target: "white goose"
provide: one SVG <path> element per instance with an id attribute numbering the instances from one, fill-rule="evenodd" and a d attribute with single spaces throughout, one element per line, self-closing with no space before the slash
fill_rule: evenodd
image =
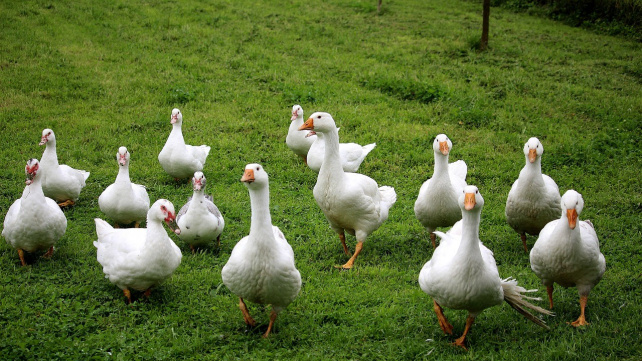
<path id="1" fill-rule="evenodd" d="M 177 180 L 183 179 L 191 176 L 197 171 L 202 171 L 208 155 L 210 151 L 210 147 L 206 145 L 194 146 L 186 145 L 183 136 L 181 128 L 182 122 L 182 114 L 179 109 L 173 109 L 171 117 L 172 130 L 163 148 L 159 154 L 158 159 L 165 172 Z"/>
<path id="2" fill-rule="evenodd" d="M 339 151 L 341 164 L 344 171 L 353 173 L 358 171 L 361 164 L 370 151 L 372 151 L 376 145 L 376 143 L 374 143 L 363 146 L 356 143 L 339 143 Z M 325 139 L 323 133 L 317 133 L 314 131 L 310 131 L 309 136 L 316 135 L 316 139 L 310 148 L 307 157 L 307 164 L 309 168 L 318 173 L 323 163 L 325 155 Z"/>
<path id="3" fill-rule="evenodd" d="M 590 291 L 600 280 L 605 270 L 605 259 L 599 248 L 599 243 L 597 235 L 591 222 L 578 220 L 584 205 L 582 195 L 573 190 L 568 190 L 560 200 L 563 209 L 560 219 L 549 222 L 541 231 L 539 237 L 531 251 L 530 256 L 531 267 L 546 287 L 549 299 L 550 308 L 553 308 L 553 284 L 557 283 L 564 287 L 577 287 L 580 298 L 581 313 L 578 319 L 570 324 L 574 327 L 588 325 L 585 318 L 585 309 Z"/>
<path id="4" fill-rule="evenodd" d="M 181 262 L 182 255 L 180 250 L 168 236 L 161 223 L 164 221 L 175 233 L 180 234 L 180 229 L 176 228 L 175 213 L 172 203 L 164 199 L 159 199 L 149 209 L 146 222 L 147 228 L 115 229 L 101 219 L 95 218 L 96 230 L 98 238 L 93 244 L 97 249 L 97 260 L 102 265 L 105 275 L 112 283 L 121 288 L 129 303 L 131 303 L 131 294 L 130 289 L 145 291 L 145 297 L 149 296 L 152 287 L 170 277 Z"/>
<path id="5" fill-rule="evenodd" d="M 292 108 L 292 114 L 291 121 L 286 139 L 286 144 L 294 153 L 302 158 L 305 164 L 307 164 L 307 158 L 308 152 L 316 137 L 312 137 L 308 136 L 308 132 L 299 131 L 298 129 L 303 123 L 303 108 L 299 105 L 294 105 Z"/>
<path id="6" fill-rule="evenodd" d="M 211 241 L 216 240 L 220 248 L 220 236 L 224 227 L 224 220 L 218 208 L 213 202 L 213 198 L 204 194 L 204 190 L 206 185 L 206 178 L 202 172 L 195 172 L 192 179 L 193 187 L 193 195 L 181 209 L 177 215 L 177 223 L 181 231 L 179 238 L 190 245 L 193 254 L 196 249 L 193 247 L 205 244 Z"/>
<path id="7" fill-rule="evenodd" d="M 55 200 L 62 207 L 74 205 L 83 187 L 85 187 L 85 180 L 89 177 L 90 173 L 83 170 L 78 170 L 70 167 L 64 164 L 59 165 L 56 150 L 56 140 L 54 132 L 50 129 L 44 129 L 41 138 L 40 145 L 47 145 L 43 153 L 40 165 L 43 171 L 42 188 L 45 195 Z"/>
<path id="8" fill-rule="evenodd" d="M 144 186 L 132 183 L 129 176 L 129 172 L 130 154 L 125 146 L 119 148 L 117 155 L 117 162 L 119 166 L 119 171 L 114 183 L 108 186 L 99 197 L 98 202 L 100 210 L 108 217 L 114 220 L 116 228 L 119 224 L 130 224 L 135 222 L 135 227 L 138 227 L 141 221 L 145 220 L 149 209 L 150 202 L 148 194 Z"/>
<path id="9" fill-rule="evenodd" d="M 414 208 L 416 217 L 429 233 L 433 248 L 436 247 L 436 238 L 434 232 L 437 227 L 450 227 L 463 217 L 457 200 L 466 185 L 467 164 L 462 160 L 449 164 L 448 160 L 449 154 L 452 149 L 452 141 L 444 134 L 438 134 L 433 143 L 434 158 L 435 160 L 433 177 L 428 179 L 421 186 Z"/>
<path id="10" fill-rule="evenodd" d="M 16 200 L 9 209 L 5 217 L 2 235 L 11 246 L 17 250 L 22 266 L 25 266 L 24 251 L 31 252 L 39 250 L 48 249 L 44 257 L 48 258 L 53 255 L 55 242 L 65 234 L 67 223 L 66 217 L 54 200 L 45 196 L 41 187 L 42 170 L 37 159 L 29 159 L 26 164 L 25 171 L 27 176 L 26 185 L 21 198 Z"/>
<path id="11" fill-rule="evenodd" d="M 435 232 L 441 239 L 440 247 L 436 248 L 431 259 L 423 267 L 419 276 L 419 283 L 422 290 L 432 297 L 439 324 L 444 333 L 452 334 L 453 327 L 444 316 L 442 307 L 469 311 L 464 332 L 453 344 L 465 348 L 465 338 L 477 315 L 487 308 L 498 305 L 505 301 L 520 313 L 538 325 L 547 328 L 544 322 L 532 315 L 523 308 L 527 307 L 541 313 L 550 315 L 553 313 L 528 303 L 525 299 L 534 299 L 523 295 L 524 292 L 531 292 L 517 285 L 517 281 L 512 279 L 501 280 L 492 252 L 482 244 L 479 238 L 480 216 L 484 201 L 476 186 L 466 186 L 458 201 L 462 214 L 462 219 L 447 233 Z"/>
<path id="12" fill-rule="evenodd" d="M 512 228 L 520 234 L 524 249 L 528 252 L 526 241 L 526 233 L 536 236 L 547 223 L 558 218 L 561 211 L 560 204 L 561 199 L 558 187 L 553 179 L 541 172 L 541 158 L 543 151 L 543 146 L 537 138 L 533 137 L 528 140 L 524 147 L 526 162 L 524 168 L 520 171 L 519 178 L 514 182 L 508 195 L 505 211 L 507 222 Z"/>
<path id="13" fill-rule="evenodd" d="M 244 320 L 247 325 L 254 327 L 255 322 L 248 312 L 244 299 L 261 304 L 272 304 L 272 309 L 268 328 L 263 337 L 268 338 L 278 313 L 296 298 L 301 288 L 301 276 L 295 265 L 293 250 L 278 227 L 272 225 L 269 207 L 269 196 L 268 175 L 260 164 L 248 164 L 241 180 L 248 187 L 251 204 L 251 226 L 249 235 L 241 239 L 234 248 L 227 263 L 222 270 L 222 280 L 229 290 L 240 298 L 239 306 L 243 314 Z"/>
<path id="14" fill-rule="evenodd" d="M 371 178 L 357 173 L 346 173 L 342 168 L 340 157 L 338 130 L 332 117 L 329 113 L 316 112 L 308 119 L 300 129 L 305 130 L 313 130 L 326 137 L 325 160 L 321 167 L 313 193 L 317 203 L 325 215 L 332 229 L 338 234 L 346 254 L 350 254 L 345 242 L 345 231 L 357 237 L 357 242 L 354 254 L 341 268 L 350 269 L 362 249 L 364 240 L 387 219 L 389 210 L 396 201 L 396 194 L 393 187 L 386 186 L 378 187 L 377 182 Z"/>

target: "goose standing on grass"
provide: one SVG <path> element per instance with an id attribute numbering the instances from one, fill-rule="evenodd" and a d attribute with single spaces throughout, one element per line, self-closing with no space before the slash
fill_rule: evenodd
<path id="1" fill-rule="evenodd" d="M 119 171 L 114 183 L 108 186 L 99 197 L 98 202 L 100 210 L 108 217 L 114 220 L 116 229 L 119 224 L 127 225 L 135 222 L 135 227 L 138 228 L 141 221 L 145 220 L 149 209 L 150 202 L 148 194 L 144 186 L 132 183 L 129 176 L 130 152 L 124 146 L 119 148 L 117 155 L 117 162 L 119 166 Z"/>
<path id="2" fill-rule="evenodd" d="M 448 163 L 449 154 L 452 149 L 452 141 L 444 134 L 438 134 L 433 143 L 434 158 L 435 160 L 433 177 L 425 181 L 421 187 L 414 208 L 416 217 L 429 233 L 433 248 L 436 248 L 436 237 L 434 233 L 437 227 L 450 227 L 463 217 L 459 206 L 458 199 L 466 184 L 467 165 L 462 159 L 452 163 Z"/>
<path id="3" fill-rule="evenodd" d="M 291 122 L 286 139 L 287 146 L 297 155 L 301 157 L 307 166 L 307 158 L 309 149 L 316 139 L 316 137 L 309 136 L 309 132 L 302 132 L 297 130 L 303 123 L 303 108 L 299 105 L 294 105 L 292 108 L 292 113 Z"/>
<path id="4" fill-rule="evenodd" d="M 46 145 L 45 150 L 42 156 L 40 166 L 43 172 L 42 187 L 45 196 L 54 199 L 60 207 L 71 206 L 75 204 L 83 187 L 85 187 L 85 181 L 89 177 L 90 173 L 83 170 L 78 170 L 70 167 L 64 164 L 59 165 L 56 150 L 56 140 L 54 132 L 50 129 L 44 129 L 41 138 L 40 145 Z"/>
<path id="5" fill-rule="evenodd" d="M 115 285 L 122 289 L 128 303 L 131 303 L 131 294 L 130 289 L 145 291 L 145 296 L 149 297 L 152 288 L 171 276 L 181 262 L 182 255 L 180 250 L 168 236 L 162 225 L 163 220 L 170 229 L 179 234 L 181 230 L 176 227 L 174 205 L 166 199 L 159 199 L 150 208 L 147 214 L 146 228 L 115 229 L 103 220 L 96 218 L 95 222 L 98 239 L 93 243 L 97 250 L 97 260 L 102 265 L 105 276 Z"/>
<path id="6" fill-rule="evenodd" d="M 67 223 L 66 217 L 55 201 L 45 196 L 42 189 L 41 181 L 43 172 L 37 159 L 29 159 L 26 164 L 25 171 L 27 176 L 26 185 L 21 198 L 16 200 L 9 209 L 5 217 L 2 235 L 11 246 L 17 250 L 22 266 L 26 266 L 24 251 L 31 252 L 47 249 L 44 257 L 49 258 L 54 254 L 54 243 L 65 234 Z"/>
<path id="7" fill-rule="evenodd" d="M 369 152 L 373 150 L 377 143 L 374 143 L 363 146 L 356 143 L 339 143 L 339 151 L 341 164 L 344 171 L 353 173 L 358 171 L 361 164 Z M 322 165 L 325 155 L 325 139 L 323 133 L 318 134 L 314 131 L 310 131 L 308 136 L 316 135 L 316 139 L 309 150 L 307 158 L 307 164 L 309 168 L 318 173 Z"/>
<path id="8" fill-rule="evenodd" d="M 210 151 L 210 147 L 206 145 L 195 146 L 187 145 L 186 146 L 181 129 L 183 116 L 180 110 L 176 108 L 172 110 L 171 121 L 173 128 L 163 148 L 159 154 L 158 159 L 165 172 L 176 179 L 177 181 L 191 176 L 197 171 L 202 171 L 207 157 Z"/>
<path id="9" fill-rule="evenodd" d="M 213 197 L 205 194 L 206 179 L 203 173 L 199 171 L 194 173 L 192 180 L 193 186 L 193 195 L 181 209 L 177 215 L 177 223 L 181 231 L 179 238 L 190 245 L 193 254 L 195 251 L 195 246 L 199 246 L 215 240 L 220 248 L 220 236 L 224 227 L 224 220 L 218 208 L 213 202 Z"/>
<path id="10" fill-rule="evenodd" d="M 222 270 L 222 280 L 229 290 L 240 298 L 239 306 L 242 312 L 245 323 L 250 327 L 254 327 L 256 323 L 249 313 L 244 300 L 272 306 L 268 328 L 262 337 L 267 338 L 270 333 L 279 312 L 289 305 L 297 296 L 301 287 L 301 276 L 295 265 L 293 250 L 278 227 L 272 225 L 269 206 L 269 194 L 268 175 L 260 164 L 248 164 L 241 179 L 247 187 L 249 191 L 251 205 L 251 225 L 249 235 L 241 239 L 233 249 L 228 261 Z"/>
<path id="11" fill-rule="evenodd" d="M 561 211 L 560 204 L 561 199 L 558 187 L 553 179 L 541 172 L 541 158 L 543 151 L 543 146 L 537 138 L 533 137 L 528 140 L 524 147 L 526 162 L 524 168 L 520 171 L 519 178 L 514 182 L 508 195 L 505 211 L 507 222 L 513 229 L 519 233 L 523 244 L 524 250 L 528 253 L 528 247 L 526 243 L 526 234 L 537 235 L 544 226 L 549 222 L 557 219 Z"/>
<path id="12" fill-rule="evenodd" d="M 524 292 L 531 292 L 536 290 L 527 290 L 517 285 L 517 281 L 510 278 L 504 280 L 500 278 L 492 251 L 485 247 L 479 239 L 480 216 L 484 201 L 476 186 L 466 186 L 458 200 L 463 218 L 447 233 L 435 232 L 441 239 L 440 247 L 436 248 L 431 259 L 423 267 L 419 276 L 419 283 L 422 290 L 432 297 L 439 324 L 444 333 L 452 335 L 453 327 L 444 316 L 442 307 L 469 311 L 464 332 L 453 344 L 465 348 L 465 339 L 477 315 L 487 308 L 498 305 L 505 301 L 512 307 L 527 318 L 541 327 L 548 328 L 543 321 L 529 313 L 525 308 L 529 308 L 543 314 L 552 315 L 552 313 L 526 301 L 533 298 L 524 296 Z"/>
<path id="13" fill-rule="evenodd" d="M 335 122 L 330 114 L 322 112 L 316 112 L 301 126 L 300 130 L 312 130 L 324 136 L 326 141 L 325 150 L 325 158 L 321 167 L 313 192 L 315 200 L 325 215 L 332 229 L 338 234 L 346 255 L 350 255 L 345 242 L 345 232 L 356 236 L 357 242 L 354 253 L 351 257 L 341 268 L 346 269 L 352 268 L 355 260 L 361 251 L 366 237 L 380 227 L 383 222 L 387 220 L 389 210 L 396 201 L 396 194 L 394 188 L 387 186 L 379 187 L 373 179 L 364 175 L 356 173 L 345 173 L 342 167 L 340 157 L 338 132 Z"/>
<path id="14" fill-rule="evenodd" d="M 599 248 L 599 241 L 591 221 L 580 221 L 579 217 L 584 205 L 582 195 L 573 190 L 568 190 L 561 199 L 562 210 L 560 219 L 549 222 L 542 230 L 539 237 L 531 251 L 530 256 L 531 268 L 546 286 L 551 310 L 553 306 L 553 284 L 557 283 L 564 287 L 577 287 L 580 298 L 581 313 L 578 319 L 570 324 L 575 327 L 589 325 L 585 318 L 585 309 L 590 291 L 600 280 L 605 270 L 605 259 Z"/>

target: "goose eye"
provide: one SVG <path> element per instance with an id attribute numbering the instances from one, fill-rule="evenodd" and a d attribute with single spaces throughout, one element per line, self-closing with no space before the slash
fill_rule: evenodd
<path id="1" fill-rule="evenodd" d="M 477 189 L 476 192 L 477 195 L 479 193 Z"/>
<path id="2" fill-rule="evenodd" d="M 161 207 L 161 210 L 165 212 L 167 210 L 165 206 L 163 204 Z"/>
<path id="3" fill-rule="evenodd" d="M 257 167 L 256 170 L 259 171 L 260 169 L 260 167 Z"/>
<path id="4" fill-rule="evenodd" d="M 316 117 L 319 119 L 322 117 L 320 115 Z"/>

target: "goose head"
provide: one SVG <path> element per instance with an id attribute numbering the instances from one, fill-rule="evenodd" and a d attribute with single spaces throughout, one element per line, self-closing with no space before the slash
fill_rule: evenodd
<path id="1" fill-rule="evenodd" d="M 39 169 L 39 162 L 37 159 L 33 158 L 27 161 L 25 169 L 25 172 L 27 176 L 26 182 L 26 185 L 31 185 L 34 181 L 38 173 Z"/>
<path id="2" fill-rule="evenodd" d="M 314 112 L 298 130 L 313 130 L 319 133 L 327 133 L 333 130 L 337 130 L 336 125 L 334 120 L 329 113 L 321 112 Z"/>
<path id="3" fill-rule="evenodd" d="M 39 144 L 40 145 L 44 145 L 48 143 L 49 142 L 53 144 L 55 144 L 55 137 L 54 132 L 50 129 L 44 129 L 42 132 L 41 140 Z"/>
<path id="4" fill-rule="evenodd" d="M 527 159 L 530 163 L 534 163 L 543 153 L 543 146 L 537 137 L 533 137 L 528 140 L 524 146 L 524 153 Z"/>
<path id="5" fill-rule="evenodd" d="M 433 149 L 436 155 L 438 152 L 446 156 L 447 156 L 452 148 L 452 143 L 450 139 L 444 134 L 440 134 L 436 136 L 436 137 L 433 144 Z"/>
<path id="6" fill-rule="evenodd" d="M 297 120 L 299 117 L 302 121 L 303 117 L 303 110 L 301 106 L 299 105 L 294 105 L 292 108 L 292 114 L 291 121 Z"/>
<path id="7" fill-rule="evenodd" d="M 196 173 L 195 171 L 193 178 L 192 177 L 193 190 L 196 191 L 200 191 L 204 189 L 206 184 L 206 178 L 202 172 L 198 171 Z"/>
<path id="8" fill-rule="evenodd" d="M 484 200 L 479 191 L 477 187 L 472 185 L 467 185 L 464 189 L 462 193 L 459 198 L 460 208 L 465 211 L 470 211 L 475 210 L 480 211 L 484 204 Z"/>
<path id="9" fill-rule="evenodd" d="M 151 219 L 165 222 L 172 231 L 178 235 L 181 231 L 176 223 L 176 215 L 175 210 L 173 204 L 169 201 L 165 199 L 159 199 L 151 206 L 148 215 L 148 219 Z"/>
<path id="10" fill-rule="evenodd" d="M 119 165 L 122 166 L 127 166 L 129 162 L 130 156 L 130 154 L 125 146 L 121 146 L 118 151 L 117 154 L 117 160 Z"/>
<path id="11" fill-rule="evenodd" d="M 249 189 L 257 189 L 265 187 L 268 185 L 268 175 L 260 164 L 255 163 L 246 165 L 244 173 L 241 179 Z"/>
<path id="12" fill-rule="evenodd" d="M 571 229 L 575 229 L 579 215 L 583 209 L 584 203 L 582 195 L 574 190 L 571 189 L 566 192 L 561 199 L 561 203 L 563 211 L 563 213 L 565 209 L 565 214 L 568 221 L 569 227 Z"/>
<path id="13" fill-rule="evenodd" d="M 182 114 L 179 109 L 175 108 L 172 110 L 171 119 L 171 124 L 177 124 L 181 125 L 182 123 Z"/>

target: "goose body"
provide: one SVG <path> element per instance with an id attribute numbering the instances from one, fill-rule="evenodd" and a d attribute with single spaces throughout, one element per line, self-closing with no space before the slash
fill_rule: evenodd
<path id="1" fill-rule="evenodd" d="M 255 322 L 249 314 L 244 299 L 255 303 L 272 305 L 269 327 L 263 337 L 268 337 L 278 313 L 295 299 L 301 289 L 301 276 L 295 265 L 293 250 L 278 227 L 272 225 L 269 208 L 269 196 L 268 175 L 260 164 L 247 164 L 242 180 L 249 190 L 251 205 L 251 226 L 249 235 L 241 239 L 233 249 L 228 261 L 222 270 L 222 280 L 229 290 L 240 298 L 239 304 L 245 321 L 249 326 L 254 326 Z"/>
<path id="2" fill-rule="evenodd" d="M 331 227 L 339 236 L 346 254 L 349 254 L 345 241 L 345 231 L 357 237 L 357 243 L 354 254 L 342 268 L 347 269 L 352 267 L 356 258 L 363 247 L 363 243 L 370 234 L 380 227 L 383 222 L 387 220 L 389 210 L 396 201 L 396 194 L 393 187 L 385 186 L 379 187 L 373 179 L 364 175 L 356 173 L 346 173 L 342 168 L 339 151 L 339 141 L 337 128 L 333 119 L 329 113 L 317 112 L 308 119 L 300 129 L 307 130 L 313 130 L 318 133 L 323 133 L 326 140 L 325 159 L 319 172 L 313 192 L 315 200 L 323 212 Z"/>
<path id="3" fill-rule="evenodd" d="M 150 203 L 149 197 L 145 187 L 131 182 L 129 175 L 129 170 L 130 154 L 126 147 L 120 147 L 117 153 L 117 162 L 119 166 L 119 171 L 114 183 L 108 186 L 99 197 L 98 202 L 100 208 L 103 213 L 117 224 L 130 224 L 135 222 L 136 227 L 146 218 Z"/>
<path id="4" fill-rule="evenodd" d="M 533 137 L 525 144 L 524 149 L 526 164 L 520 172 L 519 178 L 514 182 L 508 195 L 505 211 L 507 223 L 520 234 L 525 251 L 528 252 L 525 234 L 537 235 L 544 226 L 549 222 L 557 219 L 561 211 L 560 203 L 561 199 L 558 187 L 553 179 L 541 172 L 541 158 L 543 151 L 543 147 L 540 141 Z"/>
<path id="5" fill-rule="evenodd" d="M 339 152 L 341 164 L 344 172 L 357 172 L 361 164 L 370 151 L 372 151 L 376 145 L 376 143 L 374 143 L 363 146 L 356 143 L 339 143 Z M 325 157 L 325 138 L 323 133 L 310 132 L 316 135 L 316 139 L 310 148 L 307 157 L 307 163 L 310 169 L 318 173 L 320 170 Z"/>
<path id="6" fill-rule="evenodd" d="M 425 181 L 420 188 L 418 196 L 414 206 L 415 216 L 429 233 L 434 249 L 436 245 L 434 231 L 439 227 L 450 227 L 463 217 L 458 203 L 458 199 L 466 184 L 467 167 L 465 162 L 461 160 L 448 164 L 448 157 L 452 147 L 452 141 L 444 134 L 439 134 L 433 142 L 433 149 L 435 161 L 433 177 Z"/>
<path id="7" fill-rule="evenodd" d="M 22 266 L 26 265 L 23 251 L 30 252 L 47 249 L 46 257 L 50 257 L 54 250 L 53 245 L 66 233 L 67 221 L 65 216 L 55 201 L 45 196 L 42 189 L 41 181 L 43 172 L 37 159 L 30 159 L 27 163 L 25 170 L 27 177 L 26 185 L 21 198 L 17 199 L 10 207 L 5 217 L 2 235 L 10 245 L 18 251 Z"/>
<path id="8" fill-rule="evenodd" d="M 97 260 L 102 265 L 105 276 L 109 280 L 123 291 L 129 302 L 131 302 L 130 289 L 145 291 L 148 296 L 151 288 L 170 277 L 180 264 L 182 256 L 180 250 L 168 236 L 162 225 L 163 221 L 178 234 L 180 230 L 176 228 L 174 207 L 171 202 L 164 199 L 158 199 L 149 209 L 146 222 L 147 228 L 115 229 L 106 222 L 100 219 L 95 219 L 97 239 L 93 244 L 97 249 Z"/>
<path id="9" fill-rule="evenodd" d="M 165 172 L 176 179 L 183 179 L 191 176 L 197 171 L 202 171 L 208 155 L 210 151 L 210 147 L 206 145 L 194 146 L 185 144 L 181 128 L 182 124 L 182 113 L 177 109 L 173 109 L 171 118 L 172 130 L 164 146 L 159 154 L 158 159 Z"/>
<path id="10" fill-rule="evenodd" d="M 294 105 L 292 109 L 292 114 L 291 121 L 286 139 L 286 145 L 297 155 L 303 158 L 304 161 L 307 165 L 307 156 L 310 148 L 316 139 L 316 137 L 308 135 L 310 131 L 299 131 L 298 128 L 303 125 L 303 108 L 299 105 Z"/>
<path id="11" fill-rule="evenodd" d="M 46 145 L 41 159 L 40 166 L 43 172 L 42 179 L 42 188 L 45 196 L 54 199 L 61 206 L 73 205 L 78 198 L 82 189 L 86 184 L 86 179 L 89 177 L 90 173 L 83 170 L 78 170 L 70 167 L 64 164 L 59 164 L 56 149 L 56 140 L 54 132 L 50 129 L 43 129 L 40 145 Z"/>
<path id="12" fill-rule="evenodd" d="M 193 187 L 193 195 L 181 209 L 177 215 L 177 223 L 181 231 L 179 238 L 190 245 L 193 252 L 195 247 L 217 240 L 218 245 L 220 246 L 220 236 L 224 227 L 224 219 L 216 205 L 213 202 L 211 196 L 206 196 L 204 192 L 206 184 L 206 178 L 202 172 L 195 172 L 192 179 Z"/>
<path id="13" fill-rule="evenodd" d="M 546 287 L 551 309 L 553 305 L 552 295 L 554 282 L 564 287 L 576 287 L 580 296 L 581 316 L 570 325 L 577 326 L 588 325 L 585 318 L 585 309 L 590 291 L 600 280 L 605 271 L 605 259 L 599 248 L 599 241 L 591 221 L 580 221 L 579 217 L 584 205 L 582 195 L 573 190 L 568 190 L 562 198 L 561 205 L 563 210 L 559 219 L 549 222 L 541 231 L 538 239 L 530 252 L 531 267 L 535 273 Z"/>
<path id="14" fill-rule="evenodd" d="M 544 314 L 551 313 L 525 301 L 523 294 L 527 290 L 518 286 L 516 281 L 511 279 L 502 280 L 499 276 L 493 253 L 479 241 L 479 227 L 481 210 L 484 202 L 476 186 L 466 186 L 458 201 L 462 211 L 462 219 L 448 233 L 435 232 L 441 239 L 440 247 L 436 248 L 431 259 L 423 267 L 419 276 L 419 283 L 422 290 L 432 297 L 440 326 L 445 333 L 452 334 L 452 327 L 443 314 L 442 307 L 469 311 L 464 333 L 454 344 L 465 348 L 465 338 L 477 315 L 486 308 L 498 305 L 505 301 L 536 324 L 545 327 L 544 323 L 523 309 L 530 308 Z"/>

